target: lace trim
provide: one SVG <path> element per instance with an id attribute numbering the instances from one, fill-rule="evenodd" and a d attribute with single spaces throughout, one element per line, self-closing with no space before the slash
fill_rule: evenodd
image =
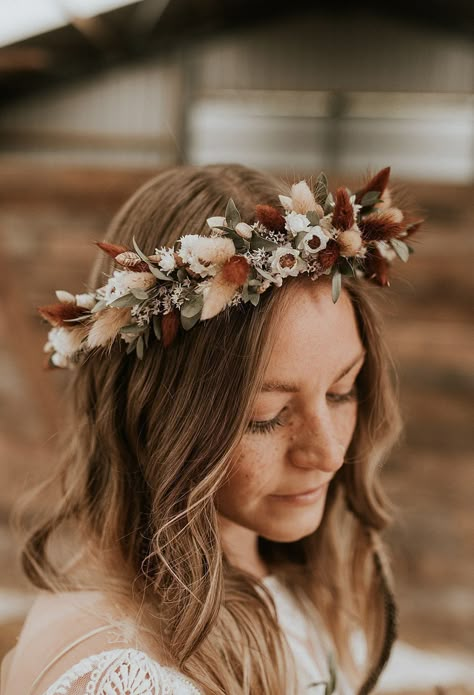
<path id="1" fill-rule="evenodd" d="M 90 673 L 90 678 L 85 690 L 86 695 L 100 695 L 125 693 L 133 695 L 171 695 L 175 692 L 172 688 L 179 684 L 182 688 L 182 695 L 203 695 L 193 683 L 177 671 L 169 667 L 162 666 L 150 658 L 143 652 L 133 649 L 117 649 L 105 651 L 83 659 L 69 670 L 47 689 L 44 695 L 67 695 L 70 688 L 81 678 Z"/>

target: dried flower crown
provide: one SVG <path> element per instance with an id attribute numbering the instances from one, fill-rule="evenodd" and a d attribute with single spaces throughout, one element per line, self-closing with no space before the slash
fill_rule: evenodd
<path id="1" fill-rule="evenodd" d="M 117 338 L 127 345 L 127 353 L 134 352 L 140 360 L 152 334 L 167 347 L 174 341 L 180 326 L 187 331 L 197 323 L 214 317 L 226 308 L 249 302 L 256 307 L 262 293 L 274 285 L 281 286 L 284 278 L 306 273 L 314 280 L 323 275 L 331 275 L 333 301 L 337 302 L 341 289 L 342 275 L 364 277 L 382 286 L 388 285 L 388 267 L 396 256 L 406 262 L 412 250 L 406 242 L 420 226 L 421 220 L 412 219 L 392 204 L 388 184 L 390 169 L 384 168 L 354 194 L 342 186 L 330 194 L 326 176 L 320 173 L 313 191 L 305 180 L 292 185 L 290 197 L 280 196 L 281 209 L 266 205 L 256 205 L 256 222 L 249 224 L 243 222 L 234 202 L 230 199 L 223 217 L 212 217 L 206 220 L 211 230 L 209 236 L 190 234 L 182 236 L 170 247 L 160 247 L 152 255 L 146 256 L 133 239 L 134 249 L 98 241 L 99 247 L 115 260 L 120 269 L 115 270 L 103 287 L 87 293 L 75 295 L 64 291 L 55 292 L 60 303 L 39 307 L 39 312 L 51 325 L 45 350 L 49 355 L 49 365 L 57 367 L 73 367 L 87 351 L 110 346 Z"/>

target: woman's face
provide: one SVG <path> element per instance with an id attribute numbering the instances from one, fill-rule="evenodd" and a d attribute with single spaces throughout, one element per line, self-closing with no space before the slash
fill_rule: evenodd
<path id="1" fill-rule="evenodd" d="M 249 427 L 237 449 L 230 477 L 217 493 L 216 500 L 218 512 L 224 519 L 226 527 L 242 527 L 270 540 L 284 542 L 295 541 L 314 532 L 321 522 L 329 482 L 342 465 L 355 428 L 357 413 L 356 377 L 363 364 L 364 354 L 352 304 L 344 290 L 335 305 L 332 301 L 330 283 L 321 279 L 307 288 L 297 288 L 279 328 L 262 389 L 257 398 Z"/>

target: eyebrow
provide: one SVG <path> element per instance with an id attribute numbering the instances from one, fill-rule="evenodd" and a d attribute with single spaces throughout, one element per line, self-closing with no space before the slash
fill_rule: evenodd
<path id="1" fill-rule="evenodd" d="M 264 383 L 261 390 L 263 392 L 274 392 L 274 391 L 286 393 L 298 393 L 300 390 L 297 384 L 272 380 Z M 335 384 L 345 376 L 365 357 L 366 352 L 364 349 L 351 363 L 348 367 L 344 368 L 334 381 Z"/>

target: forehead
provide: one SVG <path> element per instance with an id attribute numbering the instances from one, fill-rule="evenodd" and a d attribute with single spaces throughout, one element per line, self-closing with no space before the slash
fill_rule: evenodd
<path id="1" fill-rule="evenodd" d="M 330 283 L 322 282 L 317 287 L 318 280 L 311 286 L 295 289 L 278 323 L 271 355 L 265 374 L 265 383 L 279 381 L 304 384 L 333 376 L 351 363 L 363 350 L 354 310 L 348 293 L 343 291 L 335 305 L 332 300 Z"/>

